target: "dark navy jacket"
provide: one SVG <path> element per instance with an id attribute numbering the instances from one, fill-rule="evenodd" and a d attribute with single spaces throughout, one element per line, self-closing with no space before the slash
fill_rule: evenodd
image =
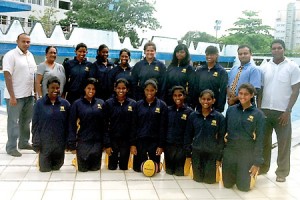
<path id="1" fill-rule="evenodd" d="M 193 112 L 189 117 L 184 141 L 187 148 L 190 145 L 192 145 L 192 149 L 195 150 L 206 153 L 215 153 L 218 160 L 221 160 L 224 146 L 224 137 L 226 129 L 226 124 L 224 116 L 220 113 L 214 110 L 210 114 L 205 117 L 197 111 Z"/>
<path id="2" fill-rule="evenodd" d="M 98 81 L 97 82 L 96 97 L 101 99 L 106 100 L 111 97 L 112 92 L 111 89 L 109 80 L 108 75 L 109 71 L 114 67 L 112 63 L 110 62 L 107 63 L 107 67 L 103 64 L 103 60 L 100 59 L 96 61 L 91 65 L 90 75 L 88 76 L 94 78 Z"/>
<path id="3" fill-rule="evenodd" d="M 32 122 L 32 138 L 33 146 L 35 150 L 40 150 L 40 148 L 44 148 L 44 150 L 49 149 L 54 149 L 60 147 L 65 148 L 66 140 L 68 132 L 68 120 L 70 105 L 68 101 L 59 97 L 56 100 L 54 104 L 52 104 L 47 93 L 43 98 L 39 99 L 34 106 Z"/>
<path id="4" fill-rule="evenodd" d="M 104 101 L 100 99 L 95 98 L 90 102 L 88 101 L 83 97 L 74 102 L 71 107 L 69 125 L 69 131 L 68 144 L 70 150 L 75 150 L 77 142 L 79 146 L 82 143 L 92 144 L 97 143 L 102 143 L 105 130 L 106 130 L 105 114 L 103 108 Z M 80 126 L 78 129 L 77 122 Z"/>
<path id="5" fill-rule="evenodd" d="M 184 142 L 184 134 L 186 129 L 187 121 L 189 117 L 189 116 L 193 111 L 189 106 L 188 108 L 185 104 L 182 108 L 177 109 L 175 105 L 168 107 L 168 127 L 166 137 L 166 143 L 168 144 L 175 145 L 179 145 L 183 146 Z"/>
<path id="6" fill-rule="evenodd" d="M 193 75 L 195 72 L 192 66 L 188 65 L 185 66 L 170 66 L 167 68 L 166 81 L 166 89 L 168 100 L 172 102 L 173 103 L 172 99 L 171 90 L 173 86 L 183 86 L 186 90 L 189 96 L 189 94 L 192 82 Z M 188 101 L 187 103 L 191 102 L 190 101 L 189 97 L 187 100 Z M 170 102 L 167 103 L 170 104 Z"/>
<path id="7" fill-rule="evenodd" d="M 199 95 L 203 90 L 208 89 L 212 90 L 214 92 L 215 98 L 216 100 L 214 104 L 214 108 L 219 112 L 223 112 L 226 101 L 227 90 L 228 76 L 228 75 L 225 69 L 218 63 L 211 69 L 208 69 L 208 65 L 204 65 L 197 69 L 195 73 L 195 76 L 193 80 L 193 93 L 193 106 L 196 107 L 199 103 Z"/>
<path id="8" fill-rule="evenodd" d="M 134 99 L 138 101 L 139 100 L 143 99 L 144 95 L 144 84 L 147 80 L 151 78 L 156 80 L 158 84 L 158 90 L 157 97 L 164 100 L 165 90 L 166 66 L 160 61 L 156 59 L 151 63 L 148 63 L 146 59 L 144 59 L 135 64 L 135 65 L 132 70 L 132 75 L 133 79 L 132 80 L 133 88 L 133 93 Z"/>
<path id="9" fill-rule="evenodd" d="M 129 83 L 129 93 L 127 93 L 128 98 L 129 97 L 132 97 L 132 91 L 131 93 L 132 83 L 132 66 L 131 68 L 129 64 L 125 70 L 118 64 L 118 65 L 111 69 L 108 73 L 109 85 L 112 96 L 114 93 L 114 84 L 119 78 L 123 78 L 127 80 Z"/>
<path id="10" fill-rule="evenodd" d="M 155 101 L 150 104 L 147 103 L 144 99 L 137 102 L 136 117 L 136 127 L 137 129 L 136 134 L 133 141 L 133 145 L 136 145 L 136 139 L 146 139 L 148 138 L 157 141 L 158 146 L 162 148 L 164 147 L 165 140 L 165 136 L 167 129 L 167 107 L 164 101 L 161 100 L 155 97 Z"/>
<path id="11" fill-rule="evenodd" d="M 240 103 L 229 107 L 226 113 L 227 133 L 228 133 L 227 137 L 228 143 L 227 141 L 227 146 L 233 148 L 246 148 L 246 145 L 254 143 L 254 148 L 253 150 L 255 162 L 254 165 L 259 166 L 263 163 L 263 154 L 262 156 L 263 148 L 264 130 L 265 118 L 263 113 L 259 109 L 254 106 L 249 107 L 244 111 Z"/>
<path id="12" fill-rule="evenodd" d="M 83 95 L 84 88 L 86 84 L 87 79 L 89 75 L 91 62 L 90 62 L 86 60 L 80 63 L 74 56 L 74 59 L 69 61 L 65 63 L 64 68 L 65 68 L 66 82 L 63 93 L 64 94 L 68 93 L 66 92 L 76 93 L 79 99 L 81 95 Z"/>
<path id="13" fill-rule="evenodd" d="M 105 136 L 104 144 L 106 148 L 111 147 L 111 141 L 117 139 L 125 140 L 127 141 L 131 141 L 133 136 L 135 135 L 136 129 L 135 120 L 136 102 L 135 100 L 128 98 L 122 103 L 118 102 L 117 98 L 109 98 L 105 103 L 105 111 L 107 119 L 108 124 Z"/>

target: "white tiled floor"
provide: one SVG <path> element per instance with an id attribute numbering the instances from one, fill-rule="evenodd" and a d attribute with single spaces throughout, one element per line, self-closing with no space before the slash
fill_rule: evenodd
<path id="1" fill-rule="evenodd" d="M 192 200 L 205 199 L 245 199 L 266 200 L 273 199 L 300 200 L 300 145 L 296 145 L 300 142 L 300 121 L 296 121 L 293 125 L 294 137 L 291 158 L 291 172 L 285 183 L 279 183 L 275 181 L 276 157 L 277 148 L 273 150 L 274 157 L 270 172 L 265 175 L 259 176 L 255 188 L 249 192 L 240 192 L 236 188 L 230 189 L 221 188 L 218 183 L 212 185 L 194 182 L 190 177 L 179 177 L 168 175 L 163 171 L 151 178 L 146 177 L 131 170 L 125 171 L 109 171 L 103 166 L 101 171 L 84 173 L 76 172 L 71 163 L 73 156 L 67 152 L 64 166 L 59 171 L 46 173 L 40 173 L 36 167 L 36 154 L 32 151 L 22 150 L 23 156 L 19 158 L 15 158 L 7 155 L 5 151 L 6 133 L 6 115 L 0 112 L 0 200 L 87 200 L 112 200 L 116 199 L 123 200 L 129 199 L 136 200 L 153 200 L 157 199 L 166 200 L 177 199 L 175 200 L 188 199 Z"/>

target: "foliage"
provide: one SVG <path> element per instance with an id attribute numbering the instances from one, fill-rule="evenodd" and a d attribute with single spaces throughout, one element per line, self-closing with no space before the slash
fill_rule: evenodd
<path id="1" fill-rule="evenodd" d="M 189 47 L 190 45 L 190 43 L 193 42 L 194 46 L 199 42 L 216 42 L 216 38 L 215 37 L 211 35 L 206 33 L 207 32 L 192 31 L 190 31 L 186 33 L 181 39 L 183 42 L 184 40 Z"/>
<path id="2" fill-rule="evenodd" d="M 66 13 L 67 18 L 60 21 L 61 26 L 67 26 L 71 24 L 75 24 L 82 28 L 89 28 L 113 31 L 116 31 L 119 35 L 120 39 L 123 40 L 127 37 L 129 37 L 131 41 L 133 46 L 139 45 L 139 40 L 138 36 L 137 29 L 144 31 L 148 29 L 155 30 L 161 27 L 160 26 L 159 22 L 152 16 L 155 11 L 153 4 L 146 0 L 73 0 L 73 5 L 72 9 Z"/>
<path id="3" fill-rule="evenodd" d="M 52 7 L 49 7 L 44 10 L 44 13 L 40 12 L 42 11 L 37 11 L 33 10 L 32 12 L 36 15 L 30 15 L 29 18 L 32 22 L 40 22 L 43 27 L 44 30 L 46 35 L 49 37 L 51 33 L 54 26 L 55 25 L 56 25 L 58 21 L 55 15 L 59 11 Z"/>
<path id="4" fill-rule="evenodd" d="M 258 18 L 257 17 L 258 13 L 253 11 L 242 11 L 246 18 L 238 18 L 238 19 L 234 24 L 235 27 L 233 28 L 228 29 L 229 35 L 227 36 L 223 36 L 218 40 L 220 43 L 227 44 L 238 44 L 236 45 L 246 44 L 252 47 L 253 51 L 253 52 L 266 53 L 270 52 L 270 45 L 273 39 L 273 37 L 270 33 L 271 30 L 273 30 L 270 26 L 266 25 L 262 25 L 262 20 Z"/>

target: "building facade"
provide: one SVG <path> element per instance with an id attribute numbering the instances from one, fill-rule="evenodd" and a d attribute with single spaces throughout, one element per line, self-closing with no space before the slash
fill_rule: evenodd
<path id="1" fill-rule="evenodd" d="M 19 2 L 31 5 L 32 9 L 31 11 L 19 12 L 6 12 L 0 13 L 0 28 L 4 34 L 6 32 L 10 25 L 14 20 L 19 20 L 23 27 L 25 32 L 29 33 L 31 29 L 34 24 L 34 21 L 31 16 L 38 18 L 42 17 L 47 10 L 52 9 L 54 10 L 56 19 L 58 21 L 61 19 L 65 18 L 65 17 L 64 13 L 70 10 L 71 4 L 71 0 L 14 0 L 15 2 Z M 14 1 L 12 0 L 6 0 L 9 1 Z"/>
<path id="2" fill-rule="evenodd" d="M 274 37 L 277 39 L 281 39 L 285 41 L 286 47 L 288 50 L 292 50 L 299 49 L 300 47 L 300 0 L 296 1 L 288 4 L 286 10 L 282 10 L 278 11 L 278 15 L 276 19 Z"/>

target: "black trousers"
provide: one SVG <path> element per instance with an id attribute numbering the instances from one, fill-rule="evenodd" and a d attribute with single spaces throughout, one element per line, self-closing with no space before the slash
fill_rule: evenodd
<path id="1" fill-rule="evenodd" d="M 80 171 L 85 172 L 90 170 L 91 171 L 95 171 L 99 170 L 101 166 L 102 152 L 102 144 L 100 143 L 79 143 L 77 147 L 77 153 L 78 171 Z"/>
<path id="2" fill-rule="evenodd" d="M 166 173 L 171 174 L 171 175 L 174 174 L 178 176 L 183 176 L 184 174 L 184 168 L 185 160 L 186 158 L 184 149 L 182 145 L 175 145 L 167 144 L 164 151 L 164 156 L 166 169 Z"/>
<path id="3" fill-rule="evenodd" d="M 64 151 L 64 147 L 58 148 L 44 148 L 42 147 L 40 152 L 39 155 L 39 170 L 42 172 L 48 172 L 54 170 L 59 170 L 62 166 L 64 163 L 65 154 Z"/>
<path id="4" fill-rule="evenodd" d="M 112 170 L 116 170 L 119 164 L 119 169 L 122 170 L 127 170 L 128 168 L 128 164 L 130 153 L 130 142 L 123 139 L 118 139 L 111 142 L 112 144 L 112 153 L 110 157 L 109 155 L 108 165 L 108 169 Z"/>
<path id="5" fill-rule="evenodd" d="M 216 181 L 216 155 L 213 153 L 209 153 L 198 151 L 193 149 L 192 152 L 192 162 L 193 176 L 193 180 L 197 181 L 198 182 L 204 182 L 210 184 L 215 183 Z"/>
<path id="6" fill-rule="evenodd" d="M 136 147 L 137 149 L 137 155 L 134 156 L 133 163 L 133 167 L 134 171 L 139 172 L 141 172 L 141 164 L 148 159 L 147 154 L 148 153 L 150 159 L 157 163 L 159 166 L 160 162 L 160 156 L 157 156 L 156 154 L 156 150 L 158 147 L 158 143 L 152 139 L 146 138 L 148 139 L 139 139 L 138 138 Z M 159 173 L 160 169 L 158 169 L 158 171 Z"/>
<path id="7" fill-rule="evenodd" d="M 250 187 L 250 183 L 251 179 L 249 171 L 254 162 L 254 157 L 253 153 L 254 147 L 254 143 L 250 141 L 249 141 L 248 145 L 243 142 L 243 144 L 239 144 L 239 146 L 233 145 L 235 146 L 231 146 L 228 143 L 224 150 L 223 160 L 222 167 L 222 171 L 224 187 L 229 188 L 233 187 L 234 184 L 236 184 L 237 188 L 242 191 L 249 191 Z"/>

